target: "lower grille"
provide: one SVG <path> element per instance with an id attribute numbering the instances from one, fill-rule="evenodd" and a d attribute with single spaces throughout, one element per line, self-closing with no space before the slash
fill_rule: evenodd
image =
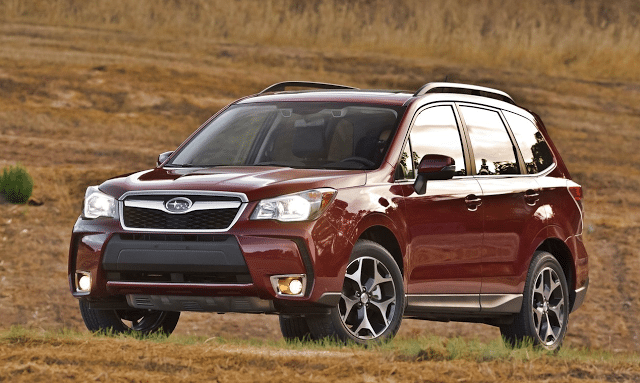
<path id="1" fill-rule="evenodd" d="M 226 273 L 222 272 L 214 273 L 168 273 L 146 272 L 107 272 L 107 280 L 113 281 L 134 282 L 161 283 L 191 283 L 214 284 L 248 284 L 253 282 L 249 273 Z"/>
<path id="2" fill-rule="evenodd" d="M 229 284 L 240 284 L 251 283 L 251 277 L 242 252 L 235 236 L 220 234 L 202 234 L 125 233 L 114 235 L 103 249 L 102 266 L 107 275 L 107 279 L 111 281 L 134 282 Z"/>

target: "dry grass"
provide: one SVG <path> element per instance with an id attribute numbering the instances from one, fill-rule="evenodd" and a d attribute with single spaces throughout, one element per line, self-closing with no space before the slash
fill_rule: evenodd
<path id="1" fill-rule="evenodd" d="M 551 74 L 579 74 L 583 76 L 628 79 L 640 76 L 640 15 L 640 6 L 635 0 L 547 0 L 531 2 L 490 0 L 438 0 L 432 1 L 410 0 L 387 1 L 379 0 L 317 0 L 311 1 L 289 0 L 251 0 L 230 2 L 225 0 L 190 0 L 186 1 L 148 0 L 75 1 L 71 0 L 5 0 L 0 6 L 0 17 L 7 21 L 13 21 L 134 31 L 138 34 L 174 37 L 177 30 L 183 36 L 198 37 L 216 41 L 277 46 L 380 53 L 403 57 L 440 59 L 489 68 L 516 68 Z"/>
<path id="2" fill-rule="evenodd" d="M 640 380 L 640 361 L 636 355 L 577 352 L 551 355 L 528 348 L 513 350 L 506 349 L 500 344 L 483 345 L 458 339 L 449 340 L 436 338 L 400 341 L 395 344 L 367 349 L 334 345 L 268 343 L 250 344 L 246 342 L 195 339 L 191 338 L 140 340 L 124 337 L 87 336 L 74 333 L 43 334 L 14 329 L 0 334 L 0 379 L 14 382 L 31 381 L 118 381 L 139 382 L 169 380 L 174 381 L 214 381 L 225 382 L 287 380 L 306 382 L 344 381 L 363 382 L 382 381 L 473 382 L 554 381 L 572 382 L 599 381 L 632 382 Z"/>

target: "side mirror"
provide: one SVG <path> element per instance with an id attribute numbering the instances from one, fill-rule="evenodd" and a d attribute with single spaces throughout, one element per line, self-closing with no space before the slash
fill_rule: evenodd
<path id="1" fill-rule="evenodd" d="M 417 194 L 422 195 L 426 193 L 426 186 L 427 180 L 444 180 L 453 178 L 455 174 L 455 160 L 449 156 L 434 154 L 426 154 L 421 160 L 417 170 L 418 174 L 414 184 L 414 188 Z"/>
<path id="2" fill-rule="evenodd" d="M 173 153 L 173 151 L 170 151 L 162 153 L 158 156 L 156 166 L 158 167 L 162 165 Z"/>

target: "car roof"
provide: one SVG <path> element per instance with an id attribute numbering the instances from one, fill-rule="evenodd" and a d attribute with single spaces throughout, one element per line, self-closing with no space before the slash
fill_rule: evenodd
<path id="1" fill-rule="evenodd" d="M 423 105 L 434 102 L 448 102 L 469 103 L 494 107 L 526 115 L 527 118 L 534 119 L 530 113 L 516 104 L 511 96 L 500 90 L 467 84 L 440 82 L 427 83 L 414 92 L 405 90 L 390 90 L 360 89 L 343 85 L 325 83 L 298 81 L 287 81 L 271 85 L 260 93 L 246 97 L 235 103 L 240 104 L 282 102 L 339 102 L 363 104 L 372 104 L 396 106 L 406 106 L 416 103 Z M 310 88 L 314 90 L 303 90 L 287 91 L 292 87 Z"/>

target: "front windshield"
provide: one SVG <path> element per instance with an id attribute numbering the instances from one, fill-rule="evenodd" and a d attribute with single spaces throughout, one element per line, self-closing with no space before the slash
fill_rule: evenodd
<path id="1" fill-rule="evenodd" d="M 358 169 L 373 169 L 379 167 L 396 128 L 400 108 L 387 106 L 356 105 L 344 103 L 308 102 L 290 102 L 267 104 L 261 103 L 234 105 L 213 120 L 182 148 L 167 166 L 180 167 L 247 166 L 280 166 L 298 168 Z"/>

